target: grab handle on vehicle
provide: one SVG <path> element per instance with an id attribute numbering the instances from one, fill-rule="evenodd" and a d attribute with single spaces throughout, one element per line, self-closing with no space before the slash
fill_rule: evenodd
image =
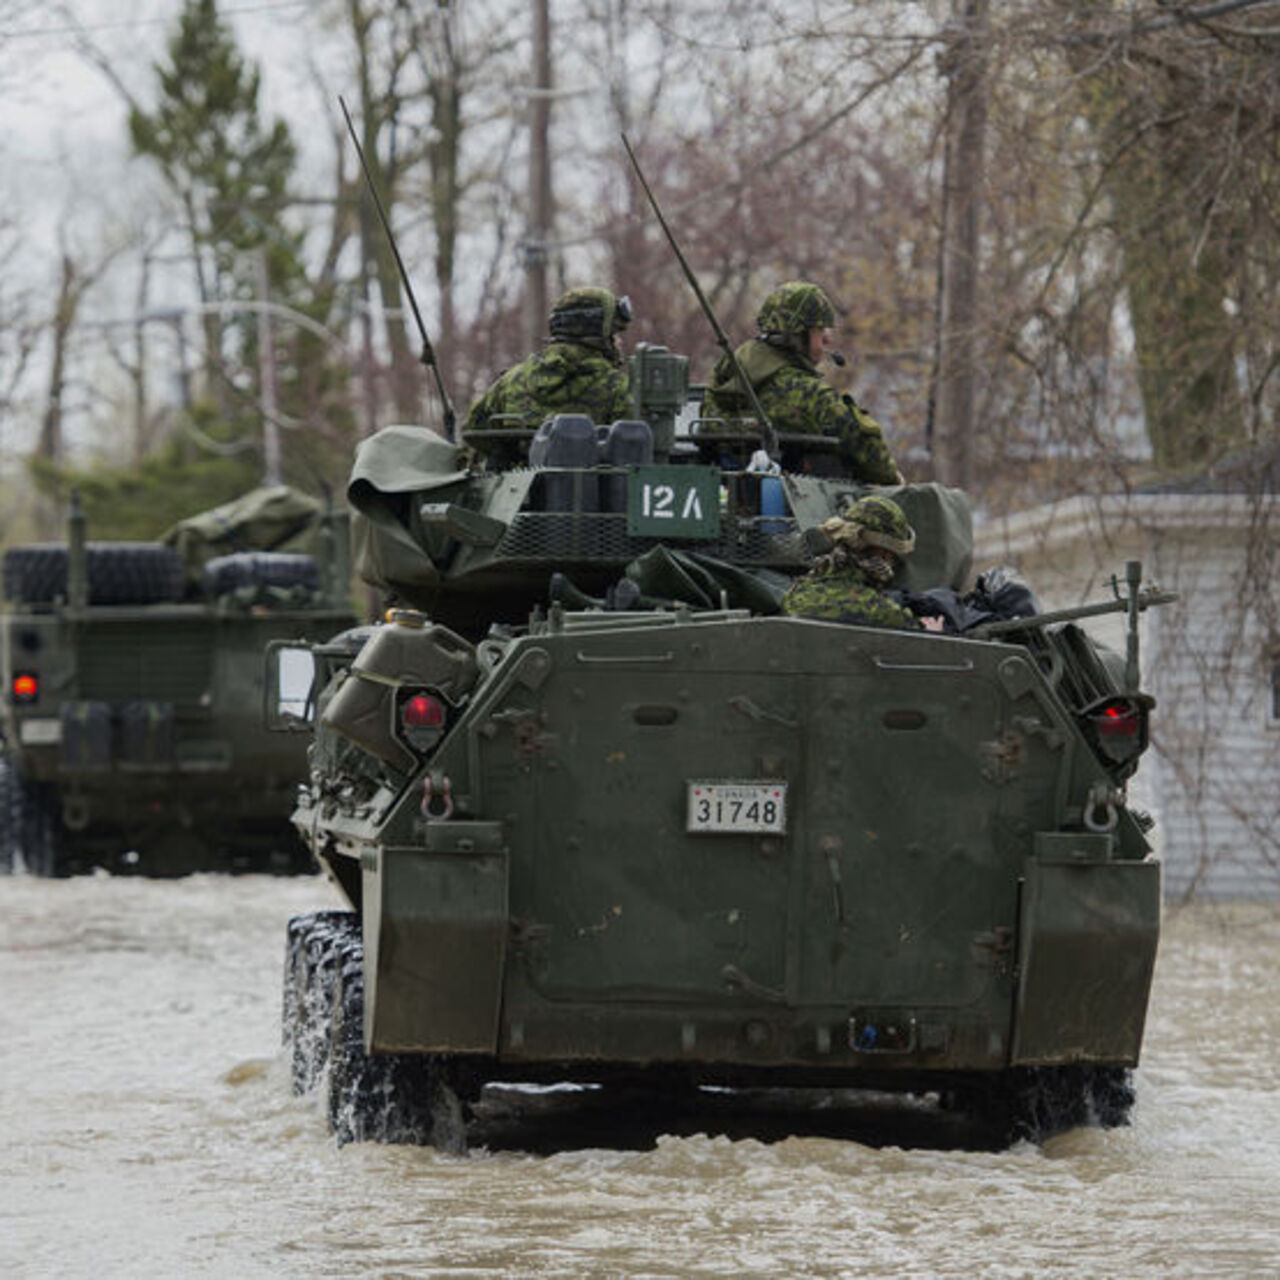
<path id="1" fill-rule="evenodd" d="M 955 673 L 972 672 L 976 664 L 971 660 L 955 664 L 918 664 L 889 662 L 878 657 L 873 657 L 873 663 L 878 669 L 888 671 Z"/>
<path id="2" fill-rule="evenodd" d="M 595 665 L 624 665 L 638 663 L 664 663 L 673 661 L 675 657 L 674 652 L 652 655 L 591 655 L 579 650 L 575 656 L 577 661 L 584 664 Z"/>

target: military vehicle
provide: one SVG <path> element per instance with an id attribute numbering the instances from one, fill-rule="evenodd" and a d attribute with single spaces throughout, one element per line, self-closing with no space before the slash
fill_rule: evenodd
<path id="1" fill-rule="evenodd" d="M 306 769 L 303 743 L 266 732 L 263 722 L 262 654 L 271 639 L 319 640 L 352 623 L 346 523 L 328 517 L 317 499 L 276 485 L 182 522 L 160 542 L 88 542 L 84 517 L 73 500 L 66 542 L 12 547 L 2 560 L 6 606 L 0 631 L 4 744 L 0 770 L 0 867 L 56 877 L 99 867 L 150 874 L 179 874 L 198 869 L 312 870 L 315 866 L 289 826 L 297 776 Z"/>
<path id="2" fill-rule="evenodd" d="M 962 634 L 837 625 L 779 614 L 780 593 L 810 563 L 810 531 L 865 491 L 840 473 L 831 439 L 776 436 L 779 469 L 760 458 L 761 434 L 685 423 L 686 371 L 679 356 L 643 347 L 632 360 L 638 419 L 601 426 L 565 414 L 538 427 L 465 434 L 458 446 L 423 428 L 387 428 L 359 448 L 349 488 L 357 569 L 388 594 L 387 618 L 310 648 L 315 683 L 304 708 L 295 692 L 270 708 L 274 726 L 315 733 L 293 823 L 352 908 L 297 917 L 288 925 L 283 1026 L 297 1091 L 322 1087 L 337 1138 L 465 1144 L 467 1109 L 488 1081 L 652 1084 L 656 1087 L 833 1086 L 928 1094 L 981 1113 L 1010 1138 L 1081 1122 L 1124 1123 L 1134 1098 L 1128 1073 L 1138 1060 L 1160 925 L 1160 869 L 1125 787 L 1147 745 L 1150 698 L 1138 690 L 1138 612 L 1164 599 L 1131 563 L 1108 601 L 1059 614 L 1003 617 L 991 606 Z M 971 607 L 993 604 L 970 591 L 971 523 L 965 495 L 932 483 L 889 488 L 918 533 L 898 586 L 911 594 L 939 588 Z M 1128 654 L 1100 650 L 1079 619 L 1112 610 L 1129 615 Z M 306 656 L 281 644 L 267 664 L 278 673 Z"/>

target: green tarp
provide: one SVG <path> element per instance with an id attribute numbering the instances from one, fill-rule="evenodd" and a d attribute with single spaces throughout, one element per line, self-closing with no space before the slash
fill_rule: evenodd
<path id="1" fill-rule="evenodd" d="M 961 490 L 930 482 L 887 488 L 877 488 L 872 492 L 883 493 L 899 504 L 916 534 L 915 550 L 904 561 L 896 587 L 911 591 L 943 586 L 959 591 L 968 587 L 972 569 L 973 545 L 971 505 L 968 496 Z"/>
<path id="2" fill-rule="evenodd" d="M 430 538 L 418 529 L 412 500 L 417 495 L 463 485 L 466 477 L 459 448 L 424 427 L 391 426 L 362 441 L 356 452 L 347 493 L 352 512 L 351 542 L 354 567 L 362 580 L 392 588 L 430 588 L 440 579 L 431 555 Z"/>
<path id="3" fill-rule="evenodd" d="M 315 554 L 317 532 L 324 509 L 321 501 L 289 486 L 279 485 L 258 488 L 232 501 L 178 522 L 165 533 L 161 540 L 179 551 L 187 578 L 198 581 L 206 563 L 215 557 L 245 551 L 273 551 L 306 554 Z"/>
<path id="4" fill-rule="evenodd" d="M 759 613 L 774 613 L 792 580 L 788 575 L 764 569 L 747 570 L 712 557 L 659 545 L 629 563 L 624 573 L 639 586 L 643 596 L 662 601 L 675 601 L 706 609 L 743 608 Z"/>

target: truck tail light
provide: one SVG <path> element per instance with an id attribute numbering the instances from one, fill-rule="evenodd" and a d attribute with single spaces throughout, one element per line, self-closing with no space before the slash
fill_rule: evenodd
<path id="1" fill-rule="evenodd" d="M 413 693 L 401 702 L 399 711 L 401 732 L 404 739 L 414 751 L 423 752 L 431 750 L 443 736 L 447 726 L 448 714 L 447 704 L 433 692 L 424 690 Z"/>
<path id="2" fill-rule="evenodd" d="M 36 674 L 28 672 L 18 672 L 13 675 L 11 683 L 11 699 L 14 704 L 31 704 L 37 701 L 39 694 L 39 679 Z"/>
<path id="3" fill-rule="evenodd" d="M 1086 709 L 1084 719 L 1091 741 L 1104 763 L 1122 767 L 1126 774 L 1136 767 L 1136 760 L 1148 746 L 1148 712 L 1153 701 L 1148 695 L 1132 695 L 1108 698 Z"/>
<path id="4" fill-rule="evenodd" d="M 429 728 L 439 728 L 444 725 L 446 717 L 445 707 L 440 700 L 427 693 L 417 693 L 409 698 L 402 706 L 401 714 L 402 724 L 406 730 Z"/>
<path id="5" fill-rule="evenodd" d="M 1130 705 L 1112 703 L 1095 715 L 1095 722 L 1099 735 L 1104 738 L 1133 738 L 1141 732 L 1141 717 L 1137 708 Z"/>

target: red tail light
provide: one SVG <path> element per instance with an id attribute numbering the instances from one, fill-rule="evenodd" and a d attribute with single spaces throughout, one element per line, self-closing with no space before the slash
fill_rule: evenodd
<path id="1" fill-rule="evenodd" d="M 437 698 L 425 693 L 418 693 L 409 698 L 403 705 L 401 711 L 402 724 L 406 730 L 423 729 L 437 729 L 443 727 L 446 717 L 445 707 Z"/>
<path id="2" fill-rule="evenodd" d="M 33 703 L 37 700 L 39 693 L 39 679 L 34 673 L 14 673 L 11 684 L 11 697 L 14 704 L 28 704 Z"/>
<path id="3" fill-rule="evenodd" d="M 1142 729 L 1142 718 L 1137 709 L 1130 705 L 1113 703 L 1106 706 L 1095 714 L 1094 722 L 1101 737 L 1130 737 L 1140 734 Z"/>
<path id="4" fill-rule="evenodd" d="M 1120 776 L 1126 776 L 1136 768 L 1137 761 L 1148 745 L 1148 712 L 1153 701 L 1149 696 L 1140 694 L 1106 699 L 1087 709 L 1083 718 L 1093 744 L 1103 762 L 1118 770 Z"/>
<path id="5" fill-rule="evenodd" d="M 434 750 L 447 731 L 449 705 L 433 692 L 421 690 L 406 697 L 399 707 L 401 739 L 416 753 L 424 755 Z"/>

